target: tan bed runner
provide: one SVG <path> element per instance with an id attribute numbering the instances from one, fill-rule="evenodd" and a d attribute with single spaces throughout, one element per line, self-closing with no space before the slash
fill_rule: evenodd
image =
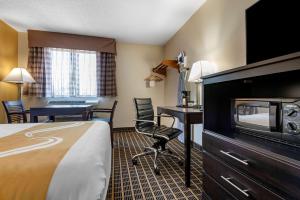
<path id="1" fill-rule="evenodd" d="M 41 200 L 46 199 L 48 188 L 55 170 L 59 163 L 70 148 L 92 125 L 92 122 L 69 122 L 67 123 L 41 124 L 6 137 L 0 138 L 0 200 Z"/>

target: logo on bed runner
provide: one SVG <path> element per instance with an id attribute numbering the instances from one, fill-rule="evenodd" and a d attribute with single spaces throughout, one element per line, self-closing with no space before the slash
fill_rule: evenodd
<path id="1" fill-rule="evenodd" d="M 39 140 L 43 140 L 40 143 L 32 145 L 21 147 L 5 151 L 0 152 L 0 158 L 18 154 L 29 152 L 35 150 L 43 149 L 51 147 L 60 143 L 63 141 L 63 138 L 58 137 L 50 136 L 45 137 L 39 136 L 42 132 L 43 133 L 70 128 L 76 127 L 86 124 L 83 122 L 77 122 L 75 123 L 69 124 L 61 126 L 53 127 L 49 128 L 45 128 L 37 130 L 25 132 L 24 135 L 27 139 L 28 138 Z"/>

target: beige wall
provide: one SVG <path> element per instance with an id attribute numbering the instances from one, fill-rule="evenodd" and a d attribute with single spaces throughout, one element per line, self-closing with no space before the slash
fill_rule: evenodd
<path id="1" fill-rule="evenodd" d="M 134 126 L 132 121 L 135 117 L 135 112 L 132 99 L 134 97 L 151 97 L 155 107 L 164 104 L 164 83 L 163 81 L 156 84 L 156 86 L 152 88 L 146 88 L 144 78 L 150 75 L 151 69 L 161 62 L 163 58 L 163 48 L 159 46 L 139 45 L 128 44 L 122 43 L 117 43 L 117 80 L 118 96 L 119 104 L 116 115 L 115 122 L 119 127 Z"/>
<path id="2" fill-rule="evenodd" d="M 245 10 L 257 0 L 208 0 L 203 5 L 186 23 L 166 44 L 164 48 L 165 57 L 170 59 L 176 57 L 180 51 L 185 51 L 187 58 L 189 68 L 195 62 L 199 60 L 208 60 L 215 63 L 218 66 L 216 71 L 220 71 L 240 66 L 245 65 L 246 61 L 245 30 Z M 176 105 L 177 88 L 178 80 L 178 73 L 168 69 L 168 75 L 165 81 L 165 105 Z M 194 141 L 202 146 L 202 126 L 197 124 L 194 128 Z M 195 84 L 188 84 L 188 88 L 192 91 L 191 94 L 193 100 L 195 100 Z"/>
<path id="3" fill-rule="evenodd" d="M 166 58 L 175 58 L 180 50 L 184 50 L 188 58 L 188 65 L 191 66 L 195 61 L 202 60 L 208 60 L 216 63 L 218 67 L 218 71 L 240 66 L 246 64 L 245 22 L 245 9 L 252 5 L 257 0 L 207 0 L 206 2 L 188 21 L 167 43 L 165 46 L 164 52 Z M 176 104 L 177 82 L 178 74 L 173 72 L 168 72 L 168 77 L 165 86 L 165 103 L 172 105 Z M 196 88 L 192 85 L 191 89 Z"/>
<path id="4" fill-rule="evenodd" d="M 18 62 L 18 36 L 16 31 L 12 28 L 0 20 L 0 80 L 1 80 L 9 73 L 12 68 L 17 66 Z M 7 83 L 0 81 L 0 101 L 5 100 L 16 100 L 17 98 L 17 89 L 16 85 Z M 5 114 L 2 105 L 0 105 L 0 123 L 5 123 L 6 121 Z"/>
<path id="5" fill-rule="evenodd" d="M 28 38 L 27 32 L 18 32 L 18 42 L 19 40 L 18 49 L 18 64 L 19 66 L 27 68 L 28 54 Z"/>
<path id="6" fill-rule="evenodd" d="M 119 101 L 117 107 L 114 120 L 114 127 L 129 127 L 134 125 L 132 121 L 135 117 L 135 112 L 132 99 L 134 97 L 151 97 L 155 106 L 164 104 L 164 82 L 157 83 L 157 85 L 153 88 L 147 88 L 144 79 L 146 77 L 150 74 L 152 68 L 159 64 L 163 58 L 163 47 L 159 46 L 126 44 L 118 42 L 117 45 L 117 55 L 116 59 L 117 65 L 117 84 L 118 96 L 116 99 Z M 19 65 L 27 67 L 28 47 L 27 33 L 19 33 Z M 42 103 L 41 99 L 32 98 L 28 99 L 25 96 L 25 104 L 28 106 Z M 102 105 L 105 106 L 113 102 L 114 98 L 101 98 Z"/>

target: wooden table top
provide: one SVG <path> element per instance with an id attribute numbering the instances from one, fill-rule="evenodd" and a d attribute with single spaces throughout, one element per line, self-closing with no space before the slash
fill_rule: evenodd
<path id="1" fill-rule="evenodd" d="M 187 113 L 202 113 L 203 111 L 202 109 L 192 108 L 188 108 L 173 106 L 159 106 L 156 108 L 161 109 L 166 109 L 178 112 Z"/>
<path id="2" fill-rule="evenodd" d="M 91 105 L 46 105 L 44 106 L 35 106 L 31 107 L 31 109 L 35 109 L 50 108 L 88 108 L 93 106 Z"/>

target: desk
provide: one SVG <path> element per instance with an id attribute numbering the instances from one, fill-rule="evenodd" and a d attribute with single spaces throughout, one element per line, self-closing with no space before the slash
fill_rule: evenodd
<path id="1" fill-rule="evenodd" d="M 50 120 L 55 121 L 55 116 L 60 115 L 82 115 L 82 120 L 87 120 L 89 111 L 92 109 L 92 105 L 46 105 L 48 106 L 31 107 L 30 110 L 30 122 L 33 123 L 37 123 L 38 121 L 38 116 L 48 116 Z"/>
<path id="2" fill-rule="evenodd" d="M 194 124 L 198 124 L 203 123 L 203 111 L 199 109 L 191 108 L 183 108 L 177 107 L 173 106 L 175 107 L 157 107 L 157 114 L 166 114 L 171 115 L 178 118 L 180 122 L 184 123 L 184 146 L 185 166 L 185 184 L 188 188 L 190 186 L 191 166 L 191 125 Z M 157 122 L 159 126 L 160 124 L 160 117 L 158 117 Z"/>

